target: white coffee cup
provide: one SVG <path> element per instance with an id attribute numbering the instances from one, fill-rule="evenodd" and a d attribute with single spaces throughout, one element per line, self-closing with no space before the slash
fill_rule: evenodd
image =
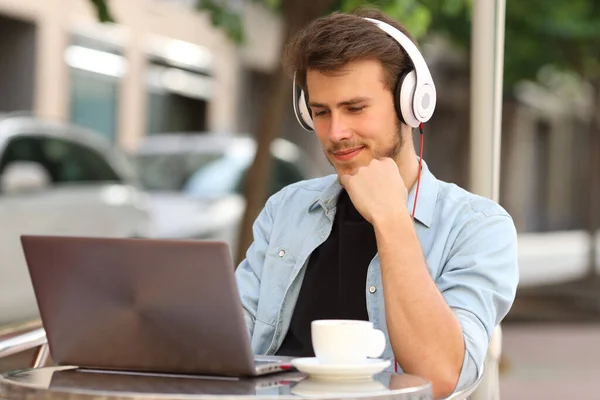
<path id="1" fill-rule="evenodd" d="M 317 359 L 323 364 L 358 364 L 366 362 L 368 358 L 375 358 L 380 357 L 385 348 L 386 342 L 385 336 L 383 332 L 374 328 L 372 323 L 368 321 L 352 320 L 316 320 L 311 322 L 311 332 L 313 348 Z"/>

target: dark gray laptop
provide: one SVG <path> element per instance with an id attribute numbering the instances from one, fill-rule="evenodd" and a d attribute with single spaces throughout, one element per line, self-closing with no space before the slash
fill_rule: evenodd
<path id="1" fill-rule="evenodd" d="M 289 358 L 253 356 L 234 275 L 234 269 L 228 247 L 222 242 L 178 240 L 94 238 L 25 235 L 21 239 L 41 317 L 47 335 L 51 357 L 55 363 L 93 369 L 231 376 L 256 376 L 290 369 Z"/>

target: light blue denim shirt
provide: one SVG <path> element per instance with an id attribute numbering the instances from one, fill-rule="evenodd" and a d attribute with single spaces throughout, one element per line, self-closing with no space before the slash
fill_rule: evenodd
<path id="1" fill-rule="evenodd" d="M 436 179 L 423 161 L 421 182 L 415 215 L 415 227 L 431 276 L 448 304 L 457 316 L 462 327 L 466 351 L 457 390 L 473 384 L 481 372 L 493 329 L 505 316 L 513 303 L 518 282 L 517 237 L 513 221 L 504 209 L 489 199 L 472 194 L 454 185 Z M 254 241 L 235 273 L 254 354 L 274 354 L 283 342 L 292 317 L 310 255 L 330 235 L 336 210 L 337 198 L 342 189 L 335 174 L 325 177 L 296 183 L 285 188 L 270 198 L 254 224 Z M 379 257 L 376 253 L 368 268 L 364 290 L 369 320 L 386 334 L 387 344 L 383 358 L 394 358 L 388 335 Z M 409 193 L 407 205 L 411 213 L 415 194 L 415 187 Z"/>

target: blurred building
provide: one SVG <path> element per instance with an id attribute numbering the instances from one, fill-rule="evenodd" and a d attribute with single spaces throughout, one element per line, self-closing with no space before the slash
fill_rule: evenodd
<path id="1" fill-rule="evenodd" d="M 253 132 L 264 101 L 270 74 L 280 63 L 282 27 L 278 16 L 250 1 L 231 2 L 235 6 L 244 7 L 243 19 L 246 42 L 236 46 L 221 29 L 213 26 L 207 14 L 194 10 L 195 0 L 130 0 L 109 2 L 117 24 L 100 24 L 89 0 L 0 0 L 0 49 L 3 59 L 0 76 L 0 112 L 30 110 L 35 114 L 73 122 L 97 130 L 125 149 L 133 148 L 143 136 L 161 132 Z M 551 73 L 546 73 L 546 83 L 525 83 L 506 95 L 504 106 L 501 185 L 502 202 L 513 216 L 520 232 L 584 229 L 586 217 L 585 194 L 589 184 L 587 150 L 589 143 L 586 125 L 591 112 L 591 95 L 585 85 Z M 438 87 L 438 102 L 434 117 L 426 126 L 425 157 L 438 177 L 468 188 L 469 126 L 469 58 L 442 41 L 428 40 L 423 50 Z M 282 135 L 311 153 L 322 171 L 327 171 L 328 165 L 313 134 L 303 131 L 295 121 L 290 100 Z"/>
<path id="2" fill-rule="evenodd" d="M 220 29 L 213 27 L 207 15 L 194 10 L 195 0 L 131 0 L 110 2 L 112 12 L 118 24 L 99 24 L 89 0 L 0 0 L 0 49 L 3 61 L 0 76 L 0 111 L 31 111 L 36 115 L 69 121 L 95 129 L 126 149 L 131 148 L 146 134 L 174 131 L 221 131 L 236 132 L 245 127 L 243 113 L 252 111 L 240 106 L 255 74 L 268 74 L 279 62 L 281 27 L 278 18 L 270 12 L 251 3 L 244 5 L 244 25 L 246 40 L 243 46 L 236 46 Z"/>

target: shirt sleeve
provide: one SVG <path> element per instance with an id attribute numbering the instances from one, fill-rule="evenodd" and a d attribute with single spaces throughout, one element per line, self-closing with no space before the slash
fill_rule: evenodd
<path id="1" fill-rule="evenodd" d="M 262 270 L 265 259 L 266 252 L 268 248 L 270 235 L 273 223 L 272 213 L 274 200 L 271 197 L 253 224 L 253 241 L 246 253 L 246 257 L 240 264 L 236 270 L 235 275 L 243 309 L 246 326 L 251 337 L 254 330 L 255 321 L 258 307 Z"/>
<path id="2" fill-rule="evenodd" d="M 475 382 L 483 371 L 483 366 L 493 330 L 507 314 L 515 298 L 519 275 L 518 268 L 517 233 L 512 219 L 504 212 L 480 213 L 462 228 L 453 245 L 447 262 L 436 283 L 447 303 L 455 313 L 462 327 L 465 347 L 464 361 L 456 390 L 462 390 Z"/>

